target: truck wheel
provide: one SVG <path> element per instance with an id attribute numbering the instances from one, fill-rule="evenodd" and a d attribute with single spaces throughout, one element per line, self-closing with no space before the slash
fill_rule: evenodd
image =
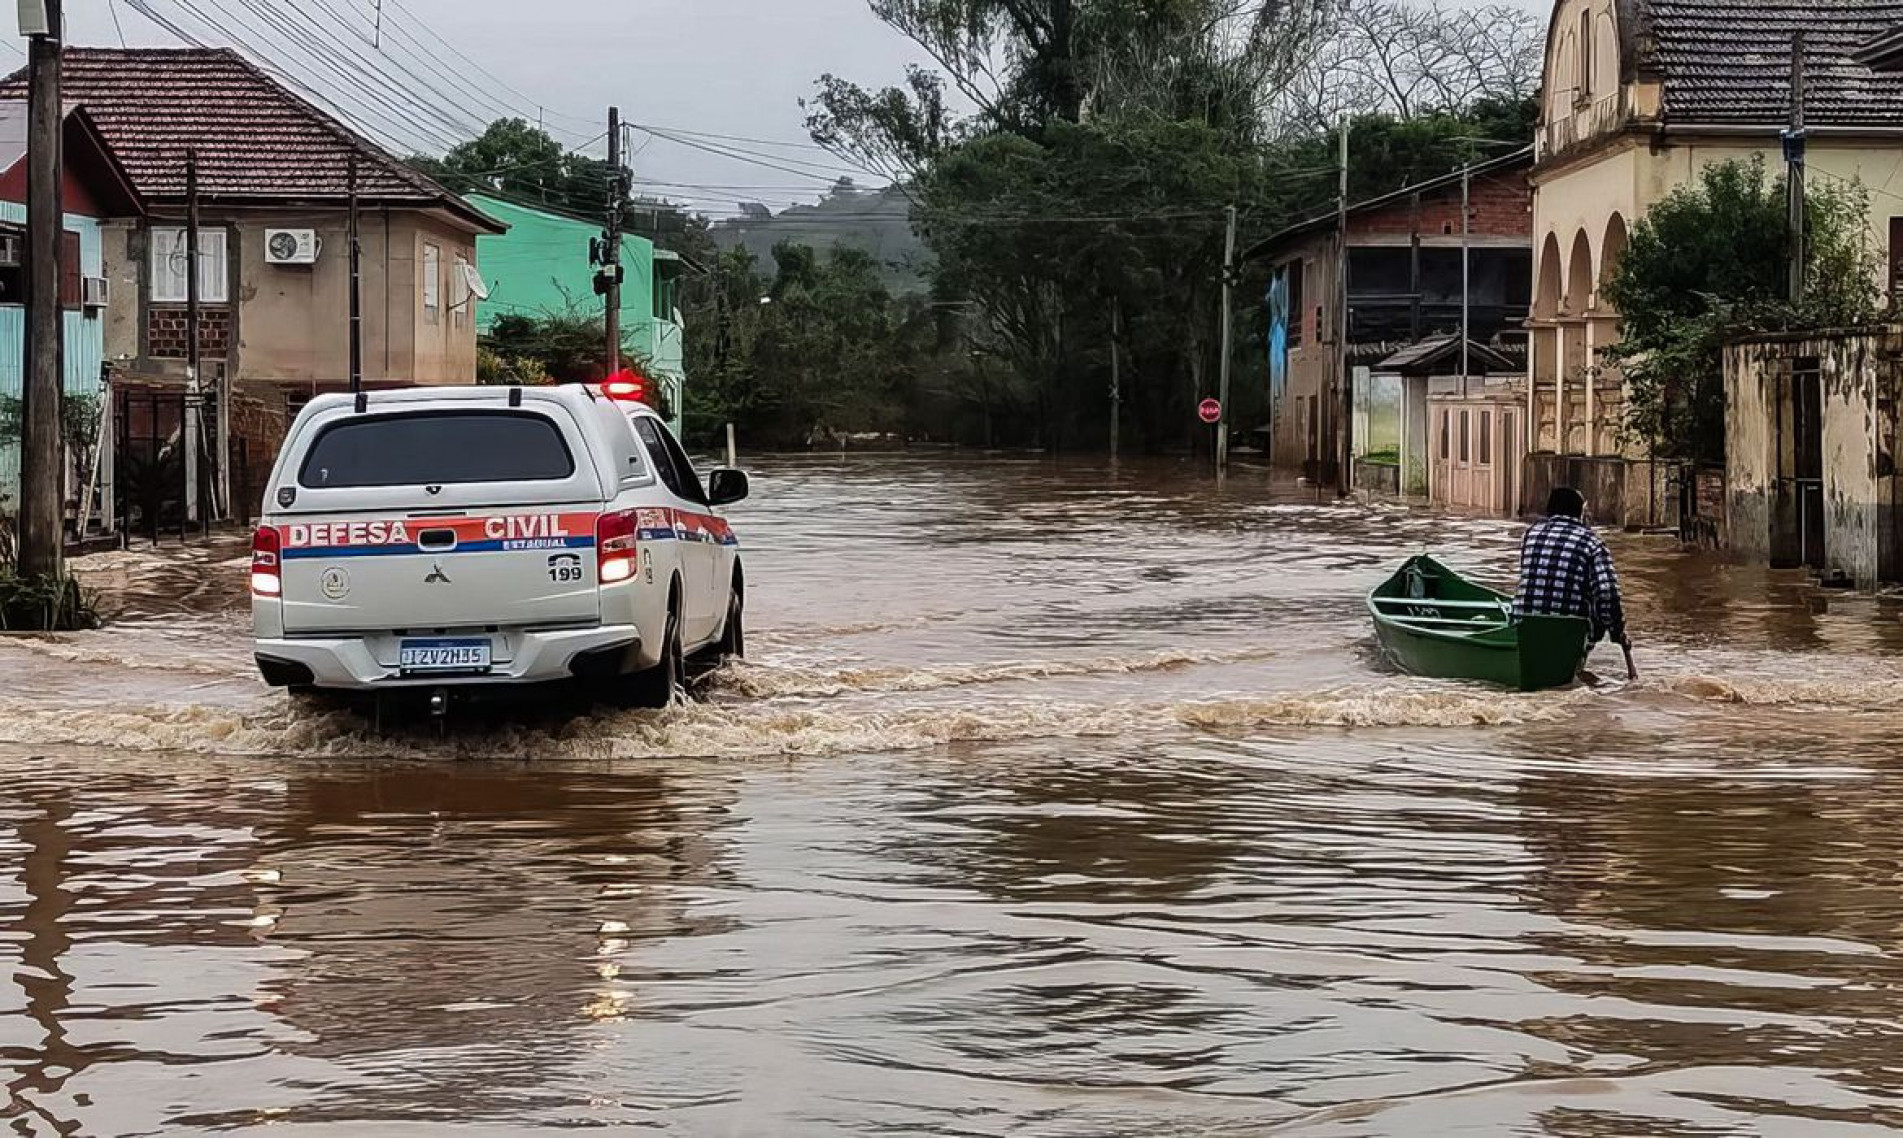
<path id="1" fill-rule="evenodd" d="M 684 681 L 685 675 L 679 620 L 679 604 L 671 600 L 664 632 L 660 662 L 655 666 L 635 674 L 632 678 L 628 701 L 633 707 L 658 710 L 670 706 Z"/>
<path id="2" fill-rule="evenodd" d="M 729 605 L 721 639 L 717 649 L 717 660 L 722 663 L 745 658 L 744 607 L 743 595 L 737 586 L 730 593 Z"/>

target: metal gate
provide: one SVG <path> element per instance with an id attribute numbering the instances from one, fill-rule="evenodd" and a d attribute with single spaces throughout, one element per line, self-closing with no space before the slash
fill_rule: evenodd
<path id="1" fill-rule="evenodd" d="M 165 535 L 177 535 L 182 541 L 195 533 L 207 535 L 216 520 L 227 519 L 248 525 L 251 518 L 247 453 L 242 439 L 232 439 L 231 503 L 219 502 L 216 444 L 217 398 L 213 393 L 193 394 L 183 390 L 141 389 L 114 393 L 114 444 L 115 526 L 124 538 L 143 536 L 156 543 Z"/>

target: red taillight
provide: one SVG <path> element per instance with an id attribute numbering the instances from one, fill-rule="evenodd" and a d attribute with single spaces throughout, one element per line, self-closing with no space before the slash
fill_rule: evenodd
<path id="1" fill-rule="evenodd" d="M 265 597 L 279 597 L 282 593 L 281 570 L 281 535 L 275 527 L 261 526 L 254 532 L 251 574 L 251 589 L 254 595 Z"/>
<path id="2" fill-rule="evenodd" d="M 630 580 L 634 575 L 638 558 L 637 547 L 638 515 L 634 509 L 598 515 L 596 530 L 596 540 L 599 583 L 612 584 Z"/>

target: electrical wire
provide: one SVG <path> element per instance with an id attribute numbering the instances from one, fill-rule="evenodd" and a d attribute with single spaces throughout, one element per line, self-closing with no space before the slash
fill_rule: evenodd
<path id="1" fill-rule="evenodd" d="M 570 115 L 546 108 L 536 100 L 510 85 L 475 61 L 438 33 L 424 20 L 399 0 L 384 0 L 386 15 L 397 12 L 407 14 L 422 31 L 475 71 L 490 80 L 500 89 L 556 117 L 580 124 L 593 125 L 596 120 L 584 117 Z"/>
<path id="2" fill-rule="evenodd" d="M 667 130 L 643 124 L 636 124 L 639 129 L 679 145 L 725 157 L 737 161 L 819 181 L 835 183 L 842 177 L 864 176 L 868 171 L 828 167 L 749 152 L 739 148 L 721 146 L 674 134 Z"/>
<path id="3" fill-rule="evenodd" d="M 108 0 L 108 6 L 122 50 L 126 49 L 127 45 L 119 14 L 117 0 Z"/>
<path id="4" fill-rule="evenodd" d="M 370 133 L 382 135 L 385 141 L 409 145 L 413 150 L 417 139 L 425 140 L 431 147 L 453 145 L 457 136 L 418 117 L 416 113 L 359 79 L 345 75 L 368 102 L 346 103 L 334 91 L 322 92 L 294 72 L 279 57 L 280 48 L 274 51 L 259 47 L 260 32 L 247 21 L 242 21 L 221 6 L 218 13 L 240 24 L 250 35 L 241 35 L 228 24 L 206 13 L 194 0 L 170 0 L 173 5 L 230 46 L 239 47 L 277 77 L 337 116 L 382 127 Z M 186 30 L 181 24 L 155 10 L 155 0 L 127 0 L 128 4 L 160 26 L 194 47 L 212 47 L 213 43 Z M 331 70 L 321 55 L 302 51 L 318 62 L 319 70 Z"/>
<path id="5" fill-rule="evenodd" d="M 319 66 L 338 69 L 334 72 L 365 89 L 383 85 L 393 89 L 388 101 L 414 107 L 416 116 L 426 116 L 456 138 L 477 135 L 487 125 L 461 108 L 454 108 L 455 100 L 435 86 L 417 81 L 414 86 L 384 72 L 376 63 L 335 36 L 326 39 L 327 29 L 312 18 L 302 3 L 291 3 L 288 15 L 270 0 L 235 0 L 238 4 L 253 12 L 307 52 Z M 310 30 L 298 26 L 293 20 L 300 19 Z M 222 5 L 226 0 L 207 0 Z M 315 0 L 322 5 L 328 0 Z"/>
<path id="6" fill-rule="evenodd" d="M 457 91 L 501 117 L 535 121 L 538 128 L 561 141 L 572 142 L 580 138 L 581 133 L 570 128 L 559 128 L 543 121 L 544 108 L 538 103 L 533 114 L 522 107 L 509 102 L 455 68 L 445 66 L 430 48 L 410 32 L 403 21 L 385 20 L 387 40 L 405 42 L 414 49 L 414 60 L 448 83 Z M 376 47 L 377 51 L 385 55 L 391 54 L 387 47 Z M 354 12 L 358 10 L 347 0 L 339 0 Z M 434 36 L 438 41 L 448 46 L 440 36 Z M 324 0 L 316 0 L 327 7 Z"/>

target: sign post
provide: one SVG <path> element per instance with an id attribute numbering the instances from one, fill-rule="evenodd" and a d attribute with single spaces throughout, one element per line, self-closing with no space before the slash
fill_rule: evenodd
<path id="1" fill-rule="evenodd" d="M 1205 398 L 1198 404 L 1198 416 L 1202 422 L 1211 426 L 1216 431 L 1217 469 L 1219 475 L 1223 474 L 1223 461 L 1225 457 L 1222 453 L 1221 424 L 1223 417 L 1223 405 L 1217 398 Z"/>

